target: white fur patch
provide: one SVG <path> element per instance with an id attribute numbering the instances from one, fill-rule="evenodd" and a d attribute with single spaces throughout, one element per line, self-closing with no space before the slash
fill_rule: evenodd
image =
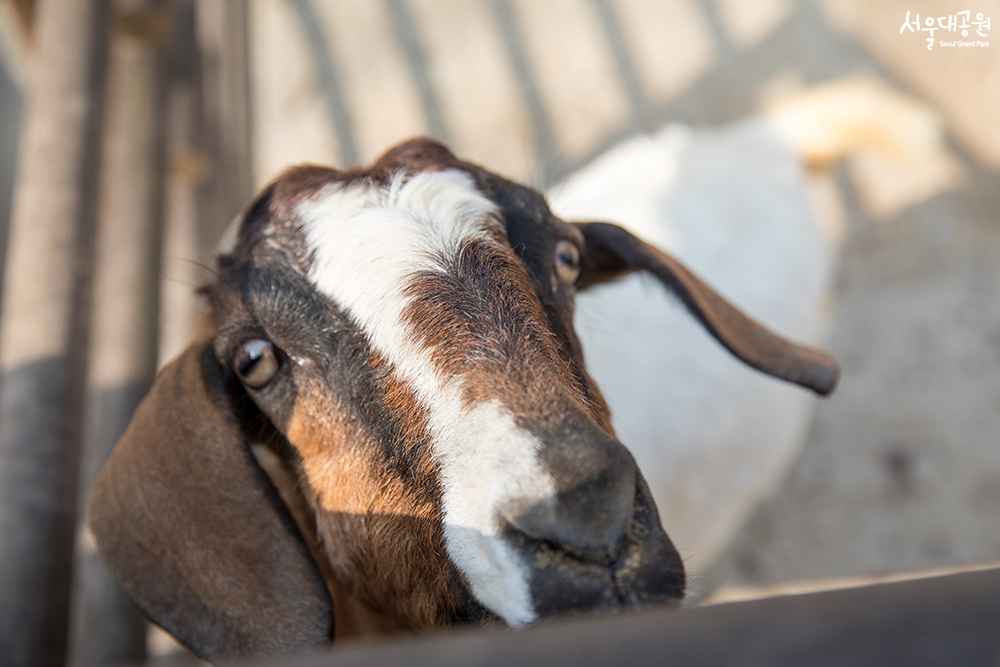
<path id="1" fill-rule="evenodd" d="M 455 256 L 470 238 L 490 242 L 488 232 L 500 226 L 498 207 L 478 191 L 469 175 L 459 170 L 419 173 L 408 180 L 394 179 L 387 189 L 363 182 L 351 185 L 331 184 L 297 207 L 314 259 L 308 275 L 319 290 L 329 296 L 365 330 L 373 347 L 392 363 L 400 378 L 409 383 L 428 410 L 434 455 L 441 469 L 446 548 L 452 560 L 466 576 L 478 600 L 512 626 L 531 622 L 536 616 L 529 592 L 527 567 L 500 536 L 502 510 L 514 503 L 522 506 L 553 499 L 556 486 L 537 458 L 538 442 L 515 425 L 511 416 L 498 401 L 488 401 L 469 409 L 463 406 L 461 380 L 439 374 L 428 351 L 414 343 L 414 333 L 402 318 L 408 302 L 405 292 L 417 271 L 443 271 L 442 259 Z"/>

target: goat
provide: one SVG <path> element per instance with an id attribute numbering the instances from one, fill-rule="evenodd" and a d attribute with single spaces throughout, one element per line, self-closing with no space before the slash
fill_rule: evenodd
<path id="1" fill-rule="evenodd" d="M 432 140 L 416 139 L 389 150 L 370 169 L 342 171 L 304 165 L 284 173 L 261 192 L 243 215 L 234 249 L 219 258 L 218 280 L 207 289 L 213 322 L 181 356 L 163 369 L 101 474 L 89 504 L 89 524 L 108 568 L 145 615 L 206 659 L 286 653 L 323 646 L 349 624 L 422 630 L 463 622 L 501 622 L 516 628 L 555 613 L 677 603 L 685 592 L 684 566 L 660 523 L 649 489 L 628 450 L 616 440 L 605 401 L 587 373 L 572 324 L 575 293 L 636 271 L 647 272 L 675 293 L 699 322 L 733 354 L 755 368 L 826 394 L 837 381 L 838 366 L 826 353 L 786 341 L 748 319 L 672 258 L 611 223 L 566 223 L 553 216 L 540 193 L 462 161 Z M 269 450 L 272 456 L 255 457 L 253 448 Z"/>

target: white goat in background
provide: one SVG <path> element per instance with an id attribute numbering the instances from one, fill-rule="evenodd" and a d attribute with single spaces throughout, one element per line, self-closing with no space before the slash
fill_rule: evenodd
<path id="1" fill-rule="evenodd" d="M 848 79 L 795 94 L 762 114 L 721 128 L 699 129 L 671 124 L 656 134 L 624 141 L 548 193 L 553 212 L 566 219 L 610 219 L 679 258 L 728 298 L 785 336 L 817 345 L 824 341 L 832 308 L 832 285 L 843 235 L 831 182 L 812 178 L 807 167 L 821 167 L 857 151 L 874 150 L 896 174 L 895 191 L 877 187 L 864 191 L 877 209 L 890 212 L 950 180 L 938 119 L 928 108 L 869 80 Z M 690 319 L 676 300 L 643 276 L 637 274 L 579 295 L 575 321 L 589 369 L 608 401 L 617 433 L 631 450 L 650 485 L 664 523 L 692 574 L 700 573 L 721 553 L 762 497 L 775 490 L 803 444 L 816 402 L 808 393 L 765 376 L 735 362 Z"/>

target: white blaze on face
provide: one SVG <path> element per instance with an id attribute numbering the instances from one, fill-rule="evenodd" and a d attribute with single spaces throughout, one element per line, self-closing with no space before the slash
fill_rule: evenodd
<path id="1" fill-rule="evenodd" d="M 491 243 L 490 230 L 497 231 L 501 223 L 497 206 L 480 192 L 466 172 L 451 170 L 416 174 L 407 180 L 395 178 L 387 188 L 365 183 L 328 185 L 296 208 L 314 258 L 308 277 L 318 289 L 347 311 L 368 336 L 372 346 L 392 364 L 401 378 L 408 382 L 428 411 L 434 456 L 441 469 L 446 548 L 452 561 L 465 574 L 478 601 L 512 625 L 527 624 L 537 617 L 530 597 L 528 568 L 502 537 L 501 508 L 553 502 L 555 484 L 538 459 L 538 440 L 517 427 L 509 411 L 496 399 L 470 407 L 463 406 L 461 379 L 442 376 L 433 363 L 430 352 L 414 342 L 416 335 L 402 318 L 409 299 L 404 293 L 417 271 L 445 272 L 440 259 L 455 257 L 470 239 Z"/>

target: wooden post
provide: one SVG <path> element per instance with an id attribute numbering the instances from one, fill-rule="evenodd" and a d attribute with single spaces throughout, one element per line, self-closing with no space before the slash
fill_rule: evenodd
<path id="1" fill-rule="evenodd" d="M 223 0 L 174 0 L 176 57 L 171 85 L 168 142 L 171 168 L 168 180 L 167 213 L 164 247 L 163 311 L 161 317 L 160 362 L 167 362 L 187 346 L 200 313 L 204 311 L 204 300 L 195 294 L 196 288 L 211 281 L 214 274 L 215 247 L 226 226 L 249 202 L 254 188 L 252 167 L 248 3 Z"/>
<path id="2" fill-rule="evenodd" d="M 35 16 L 36 68 L 32 75 L 9 240 L 0 339 L 0 650 L 5 665 L 60 666 L 65 661 L 79 466 L 79 442 L 87 344 L 87 316 L 100 146 L 101 119 L 110 0 L 47 0 L 38 7 Z"/>
<path id="3" fill-rule="evenodd" d="M 200 211 L 203 251 L 207 253 L 203 258 L 206 262 L 214 261 L 214 246 L 231 219 L 246 207 L 253 195 L 253 175 L 251 149 L 250 77 L 248 31 L 248 3 L 219 0 L 198 0 L 198 32 L 201 55 L 202 125 L 204 147 L 209 158 L 210 168 Z"/>
<path id="4" fill-rule="evenodd" d="M 84 429 L 80 503 L 85 506 L 94 481 L 153 381 L 157 367 L 160 256 L 164 203 L 167 52 L 171 31 L 171 17 L 165 0 L 117 0 L 109 66 L 107 108 L 104 126 L 104 152 L 95 263 L 90 354 Z M 107 572 L 86 531 L 78 542 L 74 607 L 75 617 L 70 664 L 76 667 L 94 667 L 140 661 L 146 657 L 146 622 Z"/>
<path id="5" fill-rule="evenodd" d="M 186 348 L 205 308 L 204 299 L 196 293 L 196 288 L 210 279 L 212 275 L 206 263 L 199 231 L 199 205 L 211 168 L 201 137 L 201 55 L 198 43 L 196 0 L 173 0 L 173 41 L 168 98 L 167 150 L 169 169 L 166 182 L 166 208 L 164 224 L 159 342 L 159 365 L 172 359 Z"/>

